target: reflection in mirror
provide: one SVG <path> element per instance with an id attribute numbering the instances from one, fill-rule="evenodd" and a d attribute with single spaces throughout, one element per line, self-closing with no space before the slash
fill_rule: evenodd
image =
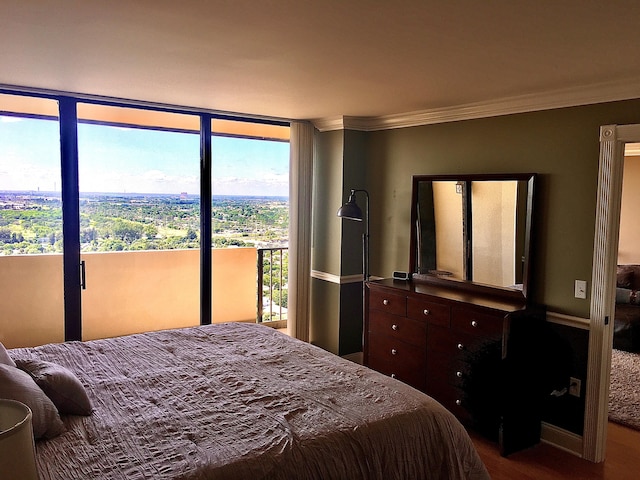
<path id="1" fill-rule="evenodd" d="M 454 181 L 422 181 L 417 184 L 418 190 L 416 234 L 417 238 L 417 267 L 413 272 L 428 274 L 450 275 L 461 279 L 465 279 L 464 259 L 463 196 L 457 193 L 461 187 Z"/>
<path id="2" fill-rule="evenodd" d="M 481 283 L 509 287 L 522 286 L 522 246 L 516 243 L 517 204 L 517 181 L 487 181 L 485 182 L 472 182 L 471 207 L 473 212 L 472 231 L 472 247 L 471 256 L 472 274 L 470 280 Z"/>
<path id="3" fill-rule="evenodd" d="M 521 291 L 526 297 L 532 196 L 534 174 L 516 175 L 441 176 L 414 176 L 414 184 L 412 216 L 412 258 L 411 271 L 421 276 L 472 282 L 504 289 Z"/>

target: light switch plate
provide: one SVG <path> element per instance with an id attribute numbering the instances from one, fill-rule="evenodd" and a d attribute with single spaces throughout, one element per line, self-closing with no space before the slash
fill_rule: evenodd
<path id="1" fill-rule="evenodd" d="M 575 298 L 584 299 L 586 299 L 587 282 L 583 280 L 575 280 Z"/>

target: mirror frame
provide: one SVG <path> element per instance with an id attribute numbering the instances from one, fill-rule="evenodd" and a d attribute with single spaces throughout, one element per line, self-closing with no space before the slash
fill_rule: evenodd
<path id="1" fill-rule="evenodd" d="M 409 266 L 413 281 L 417 283 L 425 283 L 453 287 L 473 292 L 515 299 L 530 300 L 532 271 L 531 265 L 532 243 L 532 225 L 534 210 L 534 193 L 537 174 L 533 173 L 508 173 L 504 174 L 472 174 L 422 175 L 412 175 L 412 189 L 410 247 L 410 259 Z M 459 181 L 463 182 L 484 181 L 527 181 L 526 214 L 524 240 L 522 290 L 506 287 L 484 284 L 467 280 L 426 274 L 416 273 L 417 243 L 417 236 L 415 228 L 417 218 L 418 184 L 423 181 Z"/>

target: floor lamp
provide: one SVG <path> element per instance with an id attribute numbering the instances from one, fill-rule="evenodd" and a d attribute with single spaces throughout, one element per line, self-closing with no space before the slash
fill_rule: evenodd
<path id="1" fill-rule="evenodd" d="M 369 202 L 369 195 L 367 191 L 362 189 L 351 189 L 348 201 L 338 209 L 337 216 L 345 219 L 362 222 L 364 219 L 362 209 L 357 205 L 356 198 L 356 193 L 360 192 L 364 193 L 366 200 L 366 225 L 365 230 L 362 235 L 362 251 L 363 273 L 362 306 L 363 334 L 364 338 L 364 325 L 366 306 L 366 283 L 369 279 Z"/>

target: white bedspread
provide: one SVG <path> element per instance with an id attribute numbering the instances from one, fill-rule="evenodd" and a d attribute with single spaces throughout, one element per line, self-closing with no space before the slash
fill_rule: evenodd
<path id="1" fill-rule="evenodd" d="M 71 342 L 9 351 L 13 358 L 37 358 L 62 364 L 74 372 L 85 386 L 96 410 L 90 417 L 62 416 L 68 431 L 55 439 L 37 442 L 37 461 L 42 479 L 251 479 L 385 479 L 485 479 L 489 478 L 465 430 L 457 420 L 433 399 L 397 381 L 270 329 L 254 324 L 235 323 L 156 332 L 88 342 Z"/>

